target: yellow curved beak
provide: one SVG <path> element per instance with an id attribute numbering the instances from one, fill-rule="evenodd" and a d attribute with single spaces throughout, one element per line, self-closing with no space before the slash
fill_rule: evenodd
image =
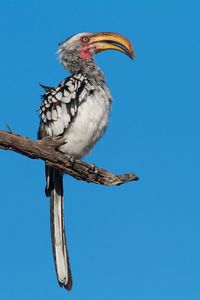
<path id="1" fill-rule="evenodd" d="M 103 32 L 95 34 L 91 37 L 90 44 L 93 49 L 94 49 L 95 53 L 98 53 L 102 51 L 109 50 L 116 50 L 124 53 L 127 55 L 132 59 L 134 59 L 135 55 L 134 50 L 131 44 L 128 39 L 121 35 L 116 33 L 106 32 Z"/>

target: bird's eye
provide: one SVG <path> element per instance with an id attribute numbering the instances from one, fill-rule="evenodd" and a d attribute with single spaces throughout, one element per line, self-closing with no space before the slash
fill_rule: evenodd
<path id="1" fill-rule="evenodd" d="M 87 37 L 83 37 L 82 40 L 82 42 L 87 43 L 89 40 L 89 38 Z"/>

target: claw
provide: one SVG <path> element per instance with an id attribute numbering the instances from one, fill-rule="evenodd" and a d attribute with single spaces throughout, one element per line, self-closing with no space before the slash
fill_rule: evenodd
<path id="1" fill-rule="evenodd" d="M 73 167 L 75 162 L 75 158 L 71 156 L 68 156 L 69 160 L 69 164 L 67 164 L 71 167 Z"/>
<path id="2" fill-rule="evenodd" d="M 98 172 L 99 174 L 99 169 L 97 168 L 95 164 L 91 164 L 91 170 L 97 178 Z"/>

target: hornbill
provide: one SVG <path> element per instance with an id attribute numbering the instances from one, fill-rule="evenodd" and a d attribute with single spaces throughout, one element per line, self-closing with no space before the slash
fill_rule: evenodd
<path id="1" fill-rule="evenodd" d="M 132 59 L 134 58 L 134 51 L 129 41 L 124 37 L 116 33 L 105 32 L 99 33 L 80 33 L 71 37 L 59 45 L 58 53 L 60 61 L 64 66 L 72 75 L 63 80 L 58 86 L 54 88 L 41 85 L 45 90 L 45 94 L 42 97 L 43 100 L 40 107 L 40 123 L 38 133 L 38 138 L 41 139 L 47 136 L 60 136 L 64 139 L 64 144 L 58 148 L 62 153 L 70 155 L 73 159 L 80 158 L 86 155 L 103 134 L 108 123 L 111 104 L 111 95 L 105 81 L 104 75 L 94 61 L 93 56 L 98 53 L 105 50 L 117 50 L 123 52 Z M 46 194 L 50 199 L 50 217 L 52 246 L 54 259 L 58 282 L 60 286 L 70 290 L 72 286 L 72 279 L 66 242 L 64 222 L 63 193 L 63 174 L 52 167 L 46 166 Z"/>

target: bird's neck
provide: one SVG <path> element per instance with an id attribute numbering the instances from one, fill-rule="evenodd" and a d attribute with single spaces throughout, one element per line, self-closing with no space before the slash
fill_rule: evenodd
<path id="1" fill-rule="evenodd" d="M 105 79 L 103 74 L 99 67 L 96 64 L 93 59 L 88 60 L 84 60 L 78 57 L 77 56 L 75 60 L 74 53 L 71 53 L 71 56 L 69 52 L 67 53 L 69 54 L 64 57 L 62 57 L 61 61 L 66 69 L 72 74 L 82 73 L 83 74 L 91 81 L 94 81 L 100 85 L 105 84 Z"/>
<path id="2" fill-rule="evenodd" d="M 105 78 L 100 68 L 96 65 L 94 61 L 88 64 L 83 68 L 78 71 L 80 72 L 86 76 L 89 80 L 89 81 L 101 86 L 104 86 L 105 84 Z"/>

